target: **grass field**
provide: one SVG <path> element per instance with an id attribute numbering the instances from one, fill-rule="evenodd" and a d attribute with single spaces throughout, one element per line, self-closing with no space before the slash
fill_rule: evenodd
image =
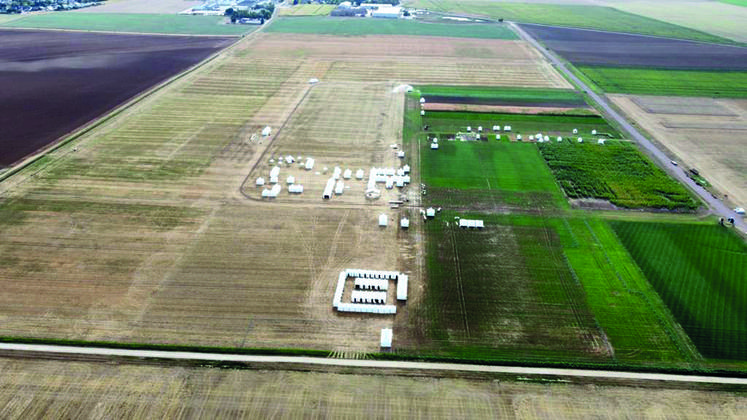
<path id="1" fill-rule="evenodd" d="M 730 359 L 747 360 L 747 304 L 747 247 L 741 239 L 722 227 L 713 225 L 697 226 L 669 223 L 615 222 L 611 224 L 619 237 L 700 351 L 705 356 L 717 359 Z"/>
<path id="2" fill-rule="evenodd" d="M 709 1 L 677 1 L 655 2 L 635 0 L 633 1 L 615 2 L 611 5 L 617 9 L 709 33 L 743 43 L 747 41 L 747 26 L 743 23 L 747 21 L 747 1 L 743 0 L 724 1 L 720 3 Z M 740 4 L 743 8 L 739 8 Z"/>
<path id="3" fill-rule="evenodd" d="M 480 215 L 488 227 L 479 231 L 460 229 L 453 220 L 454 212 L 442 212 L 435 221 L 426 223 L 428 283 L 424 300 L 416 312 L 417 320 L 429 340 L 416 346 L 421 351 L 454 357 L 478 359 L 498 359 L 517 354 L 526 359 L 607 359 L 609 354 L 586 301 L 584 291 L 573 275 L 567 261 L 563 256 L 562 246 L 555 230 L 548 226 L 525 226 L 501 223 L 501 218 Z"/>
<path id="4" fill-rule="evenodd" d="M 238 36 L 255 30 L 258 26 L 224 24 L 226 19 L 221 16 L 193 16 L 170 14 L 128 14 L 56 12 L 44 14 L 37 14 L 5 22 L 0 21 L 0 27 L 77 30 L 90 31 L 143 33 L 166 34 L 205 35 L 221 35 Z"/>
<path id="5" fill-rule="evenodd" d="M 736 98 L 747 98 L 747 72 L 692 71 L 678 70 L 668 70 L 578 66 L 579 70 L 583 72 L 590 80 L 606 92 L 671 96 L 694 96 Z"/>
<path id="6" fill-rule="evenodd" d="M 471 24 L 452 24 L 422 23 L 412 20 L 349 18 L 312 16 L 310 17 L 279 18 L 267 28 L 268 32 L 307 34 L 323 34 L 345 36 L 384 35 L 409 35 L 466 38 L 507 39 L 518 39 L 516 35 L 504 25 Z"/>
<path id="7" fill-rule="evenodd" d="M 487 86 L 455 86 L 433 85 L 420 85 L 415 88 L 420 92 L 421 96 L 432 96 L 461 98 L 494 99 L 507 102 L 530 103 L 544 103 L 563 102 L 574 103 L 580 105 L 586 105 L 583 97 L 578 93 L 572 90 L 557 89 L 527 88 Z"/>
<path id="8" fill-rule="evenodd" d="M 316 4 L 303 4 L 290 7 L 277 8 L 279 16 L 326 16 L 337 7 L 334 5 Z"/>
<path id="9" fill-rule="evenodd" d="M 715 42 L 732 42 L 723 38 L 699 31 L 626 12 L 610 7 L 586 5 L 572 5 L 496 2 L 480 0 L 455 1 L 451 0 L 410 0 L 403 3 L 409 7 L 423 8 L 436 12 L 465 14 L 477 16 L 484 16 L 496 19 L 502 18 L 508 20 L 519 22 L 583 28 L 632 33 Z"/>
<path id="10" fill-rule="evenodd" d="M 613 204 L 626 208 L 660 208 L 682 210 L 691 210 L 697 208 L 698 204 L 684 186 L 680 185 L 654 164 L 632 145 L 625 143 L 610 143 L 603 145 L 585 143 L 581 144 L 565 142 L 561 143 L 545 143 L 538 146 L 542 154 L 567 196 L 574 198 L 592 198 L 608 200 Z"/>
<path id="11" fill-rule="evenodd" d="M 598 136 L 603 136 L 607 138 L 617 138 L 621 136 L 603 118 L 597 115 L 562 115 L 532 114 L 500 113 L 485 113 L 438 111 L 430 111 L 423 117 L 423 122 L 430 126 L 429 131 L 437 133 L 453 134 L 459 131 L 465 132 L 468 125 L 474 130 L 481 126 L 488 132 L 494 125 L 511 126 L 511 135 L 520 134 L 528 135 L 540 132 L 552 136 L 571 136 L 574 128 L 578 130 L 577 136 L 590 136 L 592 130 L 597 130 Z M 501 133 L 505 135 L 510 133 Z"/>

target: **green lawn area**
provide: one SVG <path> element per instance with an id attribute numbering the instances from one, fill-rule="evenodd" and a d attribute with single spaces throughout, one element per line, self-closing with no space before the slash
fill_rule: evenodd
<path id="1" fill-rule="evenodd" d="M 516 35 L 506 26 L 491 24 L 452 24 L 424 23 L 411 20 L 331 17 L 311 16 L 307 17 L 293 17 L 277 18 L 265 31 L 272 32 L 310 34 L 323 34 L 347 36 L 378 35 L 406 35 L 435 36 L 467 38 L 508 39 L 517 39 Z"/>
<path id="2" fill-rule="evenodd" d="M 194 16 L 170 14 L 117 14 L 95 13 L 55 12 L 51 13 L 33 15 L 6 22 L 0 21 L 0 26 L 22 28 L 61 29 L 112 32 L 123 32 L 165 34 L 216 35 L 238 36 L 256 30 L 259 26 L 249 25 L 238 25 L 224 24 L 225 18 L 221 16 Z"/>
<path id="3" fill-rule="evenodd" d="M 747 0 L 719 0 L 719 1 L 724 3 L 731 4 L 744 7 L 747 7 Z"/>
<path id="4" fill-rule="evenodd" d="M 666 223 L 628 222 L 612 222 L 612 227 L 653 286 L 703 355 L 715 359 L 747 360 L 747 269 L 747 245 L 727 228 L 715 225 L 697 225 Z"/>
<path id="5" fill-rule="evenodd" d="M 423 8 L 436 12 L 464 14 L 489 17 L 496 19 L 500 18 L 518 22 L 574 27 L 642 34 L 714 42 L 733 43 L 730 40 L 699 31 L 626 12 L 610 7 L 599 6 L 496 2 L 484 0 L 405 0 L 404 5 L 411 7 Z"/>
<path id="6" fill-rule="evenodd" d="M 508 87 L 473 86 L 418 85 L 414 87 L 420 91 L 421 96 L 431 96 L 454 97 L 485 99 L 496 99 L 508 102 L 512 101 L 526 103 L 568 102 L 577 104 L 582 106 L 586 105 L 582 95 L 575 91 L 563 89 L 526 88 Z"/>
<path id="7" fill-rule="evenodd" d="M 747 72 L 694 71 L 604 67 L 577 66 L 579 70 L 604 91 L 612 93 L 646 94 L 668 96 L 692 96 L 738 98 L 747 98 Z"/>

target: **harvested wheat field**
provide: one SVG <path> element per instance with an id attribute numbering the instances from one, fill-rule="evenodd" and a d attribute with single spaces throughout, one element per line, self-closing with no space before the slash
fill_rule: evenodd
<path id="1" fill-rule="evenodd" d="M 688 168 L 695 168 L 720 192 L 728 195 L 732 204 L 747 208 L 747 151 L 744 140 L 747 132 L 747 101 L 734 99 L 609 95 L 617 105 L 660 143 L 668 149 Z"/>
<path id="2" fill-rule="evenodd" d="M 432 378 L 278 371 L 263 371 L 176 367 L 163 367 L 76 362 L 0 359 L 0 413 L 7 418 L 239 418 L 404 418 L 576 418 L 596 417 L 603 413 L 612 418 L 740 418 L 747 400 L 741 393 L 588 385 L 523 383 L 472 379 Z"/>
<path id="3" fill-rule="evenodd" d="M 417 304 L 422 290 L 422 243 L 417 211 L 390 207 L 389 201 L 407 198 L 417 205 L 421 193 L 417 188 L 383 189 L 379 200 L 364 198 L 365 180 L 347 179 L 342 194 L 322 201 L 321 193 L 333 168 L 369 171 L 370 167 L 398 167 L 404 163 L 417 164 L 416 148 L 407 151 L 406 159 L 398 159 L 390 145 L 402 142 L 404 95 L 398 84 L 437 82 L 567 87 L 566 82 L 536 53 L 521 41 L 404 37 L 346 37 L 255 34 L 228 49 L 211 62 L 166 87 L 0 184 L 0 335 L 131 342 L 193 344 L 234 347 L 304 347 L 352 355 L 379 350 L 379 328 L 407 325 L 408 306 Z M 397 315 L 342 315 L 331 308 L 338 273 L 345 267 L 401 271 L 410 274 L 408 304 L 399 303 Z M 276 199 L 262 201 L 255 177 L 266 176 L 279 157 L 314 157 L 312 171 L 284 163 L 280 173 L 281 192 Z M 306 189 L 302 195 L 289 195 L 286 180 L 290 174 Z M 408 232 L 398 228 L 399 219 L 406 214 L 415 222 Z M 376 226 L 380 213 L 388 215 L 389 227 Z M 405 333 L 395 334 L 394 343 L 409 341 Z M 260 135 L 265 125 L 273 128 L 270 137 Z"/>

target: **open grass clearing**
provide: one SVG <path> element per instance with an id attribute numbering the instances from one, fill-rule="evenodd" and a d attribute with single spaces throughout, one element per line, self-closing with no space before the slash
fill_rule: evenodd
<path id="1" fill-rule="evenodd" d="M 551 142 L 538 145 L 542 155 L 568 197 L 576 199 L 592 198 L 610 201 L 614 205 L 625 208 L 642 208 L 690 211 L 698 208 L 698 203 L 687 189 L 669 176 L 629 143 L 609 142 L 603 145 L 586 143 L 562 142 Z"/>
<path id="2" fill-rule="evenodd" d="M 711 225 L 696 226 L 683 224 L 632 222 L 611 222 L 613 228 L 634 259 L 703 355 L 716 359 L 747 360 L 747 323 L 745 315 L 747 298 L 747 248 L 741 238 L 721 226 Z"/>
<path id="3" fill-rule="evenodd" d="M 412 20 L 329 17 L 312 16 L 308 17 L 278 18 L 267 28 L 267 32 L 274 32 L 304 34 L 325 34 L 343 36 L 383 35 L 408 35 L 465 38 L 506 39 L 512 40 L 519 38 L 507 26 L 491 24 L 453 24 L 423 23 Z"/>
<path id="4" fill-rule="evenodd" d="M 747 100 L 691 98 L 687 97 L 665 97 L 610 95 L 614 103 L 672 153 L 683 168 L 696 168 L 715 189 L 728 197 L 728 201 L 736 207 L 747 207 L 747 152 L 743 144 L 738 139 L 742 137 L 747 129 Z"/>
<path id="5" fill-rule="evenodd" d="M 600 30 L 632 33 L 715 42 L 730 42 L 723 38 L 703 32 L 619 10 L 614 8 L 595 5 L 579 5 L 536 3 L 518 3 L 475 0 L 458 1 L 452 0 L 409 0 L 404 2 L 404 6 L 422 8 L 437 12 L 463 14 L 509 20 L 518 22 L 595 29 Z"/>
<path id="6" fill-rule="evenodd" d="M 678 1 L 654 2 L 637 0 L 633 1 L 617 1 L 611 0 L 610 5 L 620 10 L 690 28 L 743 43 L 747 42 L 747 16 L 747 0 L 733 0 L 717 2 L 709 1 Z"/>
<path id="7" fill-rule="evenodd" d="M 632 68 L 577 66 L 581 71 L 594 83 L 606 92 L 613 93 L 624 93 L 644 95 L 683 96 L 695 96 L 725 98 L 747 98 L 747 72 L 667 70 Z"/>
<path id="8" fill-rule="evenodd" d="M 335 5 L 319 4 L 300 4 L 292 7 L 281 7 L 277 9 L 279 16 L 326 16 L 337 7 Z"/>
<path id="9" fill-rule="evenodd" d="M 116 32 L 162 34 L 239 36 L 257 29 L 255 25 L 234 25 L 226 23 L 226 18 L 222 16 L 199 16 L 168 14 L 120 13 L 88 13 L 66 12 L 55 12 L 43 14 L 36 14 L 0 23 L 1 26 L 19 28 L 42 29 L 56 29 L 107 32 Z"/>

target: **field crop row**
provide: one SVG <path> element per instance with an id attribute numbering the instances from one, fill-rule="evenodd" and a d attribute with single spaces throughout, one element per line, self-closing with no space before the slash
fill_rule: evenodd
<path id="1" fill-rule="evenodd" d="M 519 39 L 508 27 L 501 25 L 473 24 L 453 24 L 423 23 L 412 20 L 329 17 L 311 16 L 309 17 L 301 17 L 279 18 L 266 29 L 269 32 L 309 34 L 324 34 L 346 36 L 381 35 L 381 34 L 398 35 L 436 36 L 445 37 L 498 39 Z"/>
<path id="2" fill-rule="evenodd" d="M 466 102 L 470 100 L 487 102 L 494 101 L 498 103 L 539 104 L 554 104 L 559 103 L 580 106 L 585 106 L 586 104 L 582 96 L 573 90 L 559 89 L 529 88 L 486 86 L 453 86 L 431 85 L 420 85 L 416 87 L 424 98 L 432 97 L 462 99 Z"/>
<path id="3" fill-rule="evenodd" d="M 613 228 L 653 286 L 686 331 L 702 354 L 710 358 L 747 360 L 747 258 L 747 247 L 741 239 L 723 227 L 712 225 L 692 225 L 667 223 L 627 222 L 612 222 Z"/>
<path id="4" fill-rule="evenodd" d="M 632 146 L 624 143 L 612 143 L 608 145 L 560 143 L 544 143 L 539 145 L 540 151 L 566 194 L 572 198 L 593 198 L 607 200 L 616 205 L 627 208 L 660 208 L 676 210 L 691 210 L 697 208 L 698 204 L 684 187 L 675 181 Z"/>
<path id="5" fill-rule="evenodd" d="M 279 16 L 324 16 L 329 15 L 331 11 L 335 9 L 336 5 L 318 4 L 301 4 L 291 7 L 283 7 L 277 9 Z"/>
<path id="6" fill-rule="evenodd" d="M 474 130 L 481 125 L 486 131 L 492 129 L 493 125 L 510 126 L 513 134 L 535 134 L 539 132 L 546 134 L 561 135 L 566 136 L 571 135 L 573 129 L 578 129 L 578 136 L 590 136 L 592 130 L 596 130 L 598 134 L 610 138 L 617 138 L 621 136 L 603 118 L 597 115 L 558 115 L 536 114 L 492 113 L 458 112 L 450 111 L 428 111 L 422 120 L 429 126 L 429 131 L 454 134 L 459 131 L 465 131 L 468 126 Z"/>
<path id="7" fill-rule="evenodd" d="M 578 66 L 578 69 L 603 90 L 610 93 L 619 93 L 661 95 L 715 97 L 734 98 L 747 98 L 747 72 L 670 70 L 606 67 Z"/>

